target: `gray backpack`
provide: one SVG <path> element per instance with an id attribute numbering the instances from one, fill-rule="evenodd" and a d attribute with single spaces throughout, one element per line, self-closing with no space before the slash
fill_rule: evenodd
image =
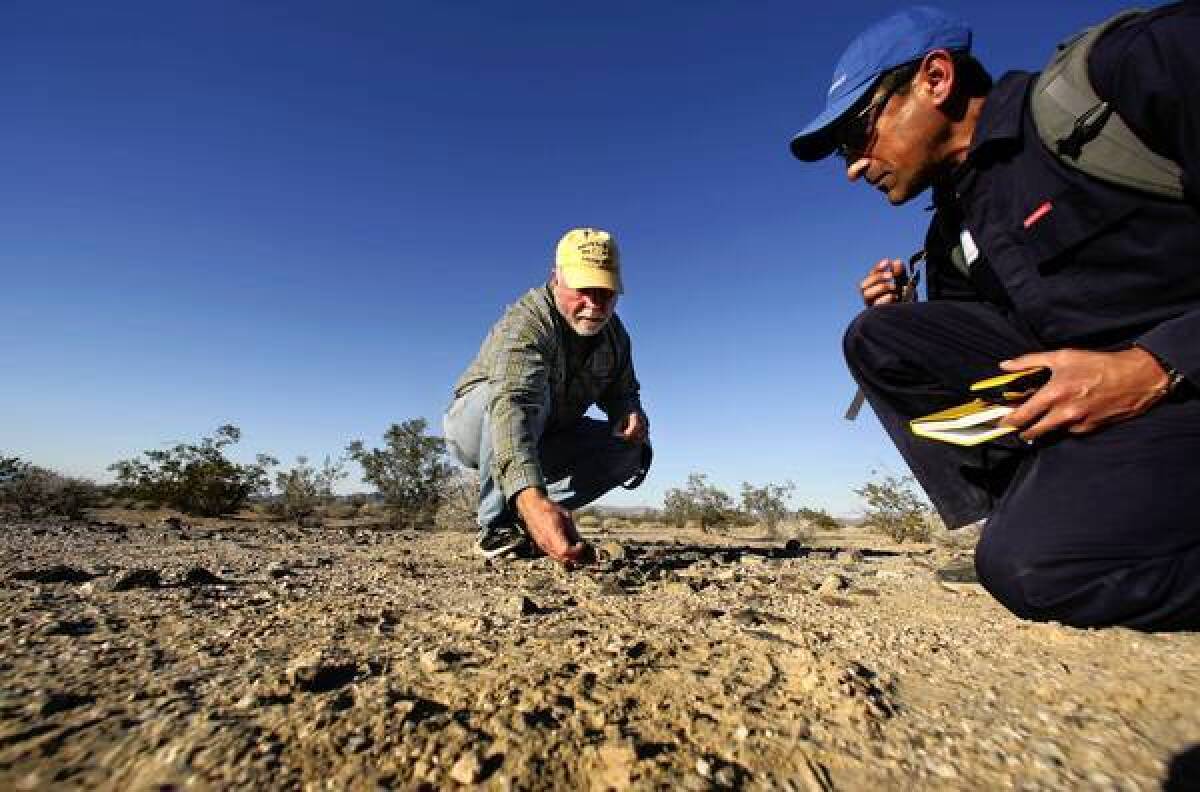
<path id="1" fill-rule="evenodd" d="M 1098 96 L 1089 82 L 1087 64 L 1094 42 L 1106 32 L 1144 13 L 1137 9 L 1119 14 L 1078 34 L 1059 45 L 1056 54 L 1035 82 L 1031 101 L 1034 123 L 1043 142 L 1063 163 L 1099 180 L 1178 201 L 1183 199 L 1182 170 L 1178 164 L 1150 150 L 1113 110 L 1109 103 Z"/>

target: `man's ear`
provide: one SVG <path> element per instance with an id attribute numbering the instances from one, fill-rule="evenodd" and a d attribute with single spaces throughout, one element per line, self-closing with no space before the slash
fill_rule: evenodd
<path id="1" fill-rule="evenodd" d="M 923 58 L 916 82 L 916 88 L 924 94 L 935 106 L 942 107 L 953 97 L 956 77 L 954 62 L 950 53 L 945 50 L 933 50 Z"/>

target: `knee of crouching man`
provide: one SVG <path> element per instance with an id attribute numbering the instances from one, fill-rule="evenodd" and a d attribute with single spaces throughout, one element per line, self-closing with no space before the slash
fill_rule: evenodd
<path id="1" fill-rule="evenodd" d="M 851 370 L 857 372 L 864 367 L 869 359 L 869 350 L 872 345 L 872 339 L 878 337 L 879 328 L 883 321 L 883 317 L 886 312 L 868 308 L 860 312 L 850 323 L 844 333 L 843 340 L 843 353 L 846 361 Z"/>
<path id="2" fill-rule="evenodd" d="M 1016 615 L 1023 618 L 1035 618 L 1035 609 L 1027 598 L 1025 590 L 1030 565 L 1024 561 L 1020 548 L 1004 541 L 1001 532 L 992 529 L 996 527 L 989 524 L 975 549 L 975 568 L 980 584 L 1001 604 Z"/>

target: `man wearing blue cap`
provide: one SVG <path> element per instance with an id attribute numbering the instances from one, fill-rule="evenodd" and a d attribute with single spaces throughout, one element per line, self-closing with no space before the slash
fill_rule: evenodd
<path id="1" fill-rule="evenodd" d="M 871 27 L 850 45 L 836 67 L 823 112 L 791 141 L 794 156 L 809 162 L 840 153 L 851 181 L 867 181 L 898 206 L 932 187 L 935 214 L 926 235 L 928 303 L 901 302 L 904 268 L 899 260 L 881 260 L 859 285 L 867 307 L 844 337 L 847 362 L 873 409 L 949 527 L 987 519 L 975 556 L 980 582 L 1018 616 L 1088 626 L 1119 624 L 1145 629 L 1200 629 L 1200 188 L 1200 53 L 1200 3 L 1181 3 L 1122 18 L 1088 36 L 1062 81 L 1055 62 L 1042 76 L 1012 71 L 994 82 L 970 53 L 972 34 L 966 25 L 929 6 L 906 9 Z M 1005 419 L 1021 433 L 988 446 L 967 448 L 916 438 L 907 427 L 910 419 L 963 402 L 970 383 L 1000 373 L 1036 367 L 1050 368 L 1051 379 Z M 1049 135 L 1045 102 L 1056 102 L 1074 112 L 1062 136 Z M 1144 175 L 1150 161 L 1168 175 L 1161 191 Z"/>

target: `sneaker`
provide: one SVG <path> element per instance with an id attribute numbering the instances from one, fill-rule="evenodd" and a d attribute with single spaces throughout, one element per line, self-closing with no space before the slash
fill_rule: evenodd
<path id="1" fill-rule="evenodd" d="M 515 522 L 492 528 L 478 542 L 477 547 L 485 559 L 522 557 L 529 554 L 532 543 L 522 526 Z"/>

